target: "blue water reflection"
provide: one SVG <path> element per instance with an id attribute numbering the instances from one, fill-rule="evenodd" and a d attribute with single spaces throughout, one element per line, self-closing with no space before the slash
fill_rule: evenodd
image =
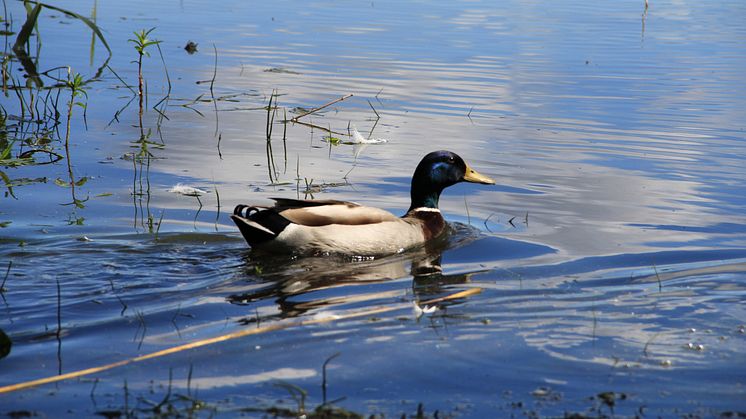
<path id="1" fill-rule="evenodd" d="M 111 363 L 188 343 L 251 330 L 256 333 L 0 397 L 0 415 L 26 411 L 48 416 L 68 411 L 85 416 L 115 412 L 155 415 L 150 399 L 187 394 L 208 403 L 205 411 L 221 416 L 272 414 L 277 406 L 299 414 L 288 389 L 304 388 L 308 410 L 325 402 L 365 415 L 415 415 L 421 402 L 425 413 L 473 417 L 588 415 L 716 416 L 746 411 L 744 363 L 746 258 L 745 26 L 746 2 L 669 1 L 641 2 L 393 2 L 224 2 L 219 5 L 182 2 L 70 2 L 63 6 L 96 20 L 113 50 L 108 71 L 87 86 L 86 115 L 76 106 L 70 125 L 71 148 L 64 152 L 64 124 L 39 139 L 27 104 L 42 108 L 47 90 L 9 89 L 0 96 L 0 153 L 9 145 L 14 158 L 45 142 L 65 159 L 47 165 L 2 165 L 0 208 L 0 330 L 13 344 L 0 343 L 0 386 Z M 445 191 L 440 205 L 453 230 L 448 239 L 414 251 L 372 260 L 345 256 L 306 259 L 271 257 L 249 251 L 227 215 L 238 202 L 267 203 L 272 196 L 350 200 L 402 213 L 409 205 L 409 177 L 422 155 L 436 149 L 451 149 L 498 183 L 492 187 L 461 184 Z M 44 9 L 31 39 L 40 71 L 68 65 L 89 79 L 107 58 L 83 21 Z M 141 119 L 129 86 L 138 84 L 131 32 L 150 27 L 161 43 L 144 62 L 148 102 Z M 7 3 L 5 50 L 9 54 L 27 12 L 21 3 Z M 3 66 L 6 84 L 25 85 L 24 66 L 7 54 Z M 279 121 L 348 94 L 354 96 L 290 125 Z M 360 147 L 345 144 L 354 127 L 364 136 L 389 141 Z M 84 206 L 70 206 L 69 174 L 85 181 L 75 189 Z M 275 93 L 277 109 L 268 148 L 268 99 Z M 204 190 L 198 198 L 172 192 L 177 183 Z M 189 40 L 199 44 L 191 56 L 182 49 Z M 49 73 L 64 80 L 65 67 Z M 326 372 L 329 395 L 320 387 Z M 41 77 L 48 88 L 57 82 Z"/>

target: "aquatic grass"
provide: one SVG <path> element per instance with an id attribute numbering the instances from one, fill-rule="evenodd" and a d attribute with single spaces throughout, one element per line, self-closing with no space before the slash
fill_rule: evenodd
<path id="1" fill-rule="evenodd" d="M 64 14 L 69 17 L 76 19 L 82 22 L 92 30 L 93 36 L 101 41 L 108 53 L 108 55 L 103 65 L 98 68 L 95 74 L 90 80 L 98 78 L 112 56 L 112 52 L 103 34 L 98 26 L 95 22 L 88 18 L 72 11 L 59 7 L 44 3 L 31 1 L 25 1 L 27 16 L 25 21 L 17 36 L 12 49 L 15 56 L 21 64 L 29 79 L 33 84 L 39 88 L 44 85 L 40 75 L 48 75 L 47 72 L 38 72 L 35 61 L 30 57 L 30 38 L 33 30 L 36 29 L 37 57 L 41 48 L 41 39 L 38 28 L 38 18 L 43 8 L 56 11 Z M 34 5 L 33 9 L 30 5 Z"/>
<path id="2" fill-rule="evenodd" d="M 156 229 L 154 233 L 154 241 L 156 241 L 157 242 L 159 238 L 159 231 L 161 227 L 164 214 L 165 214 L 165 211 L 161 211 L 161 214 L 159 219 L 157 225 Z M 152 223 L 150 226 L 151 230 L 152 230 Z"/>
<path id="3" fill-rule="evenodd" d="M 137 148 L 137 152 L 131 153 L 134 174 L 132 192 L 134 212 L 133 227 L 138 228 L 138 215 L 140 226 L 152 235 L 156 230 L 155 218 L 150 209 L 151 192 L 150 177 L 150 171 L 151 159 L 158 159 L 153 153 L 152 149 L 163 149 L 165 145 L 161 129 L 161 125 L 164 119 L 168 119 L 165 112 L 172 86 L 165 61 L 160 46 L 160 40 L 149 39 L 150 35 L 156 28 L 134 32 L 135 38 L 129 39 L 138 54 L 137 60 L 138 70 L 138 88 L 135 96 L 139 98 L 138 118 L 139 138 L 133 142 L 132 147 Z M 146 128 L 143 123 L 144 103 L 148 95 L 142 69 L 143 57 L 151 55 L 147 49 L 155 45 L 157 48 L 162 61 L 168 85 L 167 95 L 152 107 L 158 114 L 156 129 L 161 142 L 150 140 L 153 132 L 150 127 Z M 113 120 L 118 120 L 118 115 L 134 101 L 134 96 L 114 116 Z M 145 208 L 142 207 L 145 200 Z M 159 222 L 157 228 L 161 227 Z M 117 75 L 120 80 L 124 81 Z"/>
<path id="4" fill-rule="evenodd" d="M 72 69 L 68 67 L 68 79 L 65 86 L 71 91 L 71 100 L 68 104 L 68 116 L 71 116 L 72 106 L 80 106 L 83 110 L 84 123 L 87 129 L 87 103 L 88 95 L 85 86 L 85 82 L 81 74 L 76 73 L 71 77 Z M 85 98 L 85 103 L 78 100 L 82 98 Z M 69 128 L 69 118 L 68 120 L 68 130 Z M 70 138 L 66 137 L 66 141 Z"/>
<path id="5" fill-rule="evenodd" d="M 167 91 L 163 98 L 152 107 L 159 115 L 157 123 L 157 128 L 160 133 L 160 127 L 163 119 L 170 119 L 166 116 L 165 111 L 168 105 L 168 100 L 170 96 L 172 90 L 172 86 L 167 66 L 159 43 L 155 43 L 156 46 L 163 65 L 164 73 L 166 78 L 167 84 Z M 162 104 L 161 108 L 158 107 Z"/>
<path id="6" fill-rule="evenodd" d="M 138 229 L 138 214 L 139 216 L 139 223 L 142 228 L 147 230 L 149 234 L 153 234 L 154 218 L 150 208 L 151 193 L 150 172 L 151 160 L 154 158 L 148 148 L 149 142 L 147 140 L 138 142 L 140 149 L 139 153 L 130 153 L 133 164 L 133 181 L 131 194 L 133 198 L 133 205 L 135 212 L 133 222 L 133 227 Z M 145 206 L 143 209 L 143 201 L 145 201 Z"/>
<path id="7" fill-rule="evenodd" d="M 214 184 L 214 189 L 216 197 L 216 202 L 217 208 L 215 222 L 215 231 L 218 231 L 218 224 L 220 216 L 221 210 L 220 195 L 216 184 Z M 214 183 L 214 179 L 213 182 Z"/>
<path id="8" fill-rule="evenodd" d="M 99 380 L 95 380 L 90 395 L 96 415 L 110 417 L 200 417 L 207 413 L 211 417 L 220 414 L 244 415 L 249 414 L 259 414 L 263 416 L 295 418 L 299 417 L 319 419 L 324 418 L 338 418 L 363 419 L 366 415 L 340 407 L 334 404 L 345 400 L 345 396 L 330 402 L 324 402 L 311 408 L 307 407 L 309 391 L 300 386 L 284 380 L 271 381 L 271 386 L 285 391 L 292 400 L 295 406 L 285 408 L 282 401 L 273 401 L 266 405 L 260 401 L 255 405 L 233 405 L 228 398 L 213 402 L 202 399 L 192 387 L 193 368 L 191 364 L 186 379 L 186 392 L 178 392 L 174 390 L 173 369 L 169 369 L 168 380 L 165 384 L 162 396 L 158 396 L 151 383 L 151 388 L 144 394 L 133 394 L 126 379 L 123 383 L 121 399 L 122 403 L 121 407 L 109 407 L 105 410 L 98 409 L 95 396 L 95 390 Z M 421 402 L 417 408 L 421 418 L 430 417 L 424 414 L 424 408 Z M 439 417 L 436 411 L 435 417 Z"/>
<path id="9" fill-rule="evenodd" d="M 5 287 L 10 271 L 12 267 L 12 260 L 8 260 L 8 266 L 5 273 L 2 283 L 0 283 L 0 293 L 4 293 L 8 290 Z"/>
<path id="10" fill-rule="evenodd" d="M 268 170 L 270 183 L 273 183 L 277 181 L 277 173 L 275 165 L 271 142 L 272 133 L 274 124 L 274 120 L 277 109 L 277 105 L 276 101 L 278 96 L 276 90 L 273 90 L 269 98 L 268 104 L 266 108 L 267 112 L 266 121 L 266 150 Z M 273 98 L 275 102 L 273 108 Z"/>
<path id="11" fill-rule="evenodd" d="M 370 101 L 366 99 L 366 100 L 370 107 L 373 111 L 378 119 L 382 118 L 381 117 L 379 113 L 377 111 L 373 105 Z"/>
<path id="12" fill-rule="evenodd" d="M 6 147 L 1 151 L 0 152 L 0 164 L 3 164 L 4 161 L 9 159 L 11 155 L 12 148 L 14 144 L 17 140 L 13 139 L 12 138 L 9 142 L 8 140 Z"/>
<path id="13" fill-rule="evenodd" d="M 136 309 L 135 316 L 138 322 L 138 326 L 136 330 L 135 334 L 133 338 L 133 342 L 137 340 L 138 336 L 140 337 L 138 344 L 137 349 L 140 350 L 147 334 L 147 326 L 143 312 Z M 142 333 L 140 334 L 141 329 Z"/>
<path id="14" fill-rule="evenodd" d="M 7 189 L 6 196 L 10 196 L 15 199 L 17 199 L 17 198 L 14 193 L 13 188 L 13 182 L 4 172 L 0 170 L 0 177 L 5 185 L 6 189 Z"/>
<path id="15" fill-rule="evenodd" d="M 287 160 L 288 162 L 287 155 L 287 122 L 284 122 L 285 121 L 287 120 L 287 112 L 285 108 L 283 108 L 283 134 L 282 140 L 283 144 L 284 167 L 283 173 L 285 174 L 287 171 Z"/>
<path id="16" fill-rule="evenodd" d="M 659 291 L 660 292 L 662 292 L 662 282 L 658 272 L 657 268 L 655 264 L 653 264 L 653 267 L 655 275 L 657 280 Z"/>
<path id="17" fill-rule="evenodd" d="M 73 205 L 77 208 L 82 209 L 88 198 L 82 200 L 77 198 L 75 188 L 82 186 L 87 182 L 88 178 L 84 177 L 76 180 L 74 176 L 70 151 L 70 143 L 71 123 L 74 106 L 81 106 L 85 111 L 87 104 L 80 101 L 81 97 L 87 99 L 88 97 L 84 87 L 85 83 L 82 76 L 78 73 L 73 74 L 72 69 L 68 68 L 68 78 L 65 86 L 70 90 L 70 98 L 68 102 L 68 109 L 64 146 L 69 180 L 67 181 L 57 178 L 54 183 L 63 187 L 69 187 L 71 191 L 72 202 L 64 205 Z M 80 219 L 76 219 L 76 224 L 80 224 Z"/>
<path id="18" fill-rule="evenodd" d="M 91 38 L 89 50 L 89 65 L 93 67 L 93 63 L 95 55 L 95 46 L 96 36 L 95 32 L 91 32 Z M 97 17 L 97 1 L 94 1 L 92 8 L 91 15 L 91 20 L 95 26 Z"/>
<path id="19" fill-rule="evenodd" d="M 215 118 L 216 123 L 214 136 L 218 136 L 219 124 L 219 120 L 217 102 L 215 99 L 214 90 L 214 85 L 217 75 L 218 53 L 215 44 L 213 44 L 214 54 L 214 58 L 213 75 L 210 81 L 209 89 L 212 101 L 214 106 Z"/>
<path id="20" fill-rule="evenodd" d="M 27 10 L 27 17 L 19 32 L 15 42 L 12 48 L 17 58 L 27 72 L 29 78 L 37 87 L 41 87 L 43 84 L 37 72 L 35 63 L 30 57 L 27 51 L 30 36 L 36 26 L 37 20 L 42 8 L 41 4 L 37 4 L 34 8 L 30 10 L 30 3 L 26 3 L 25 6 Z"/>
<path id="21" fill-rule="evenodd" d="M 148 30 L 143 29 L 134 32 L 135 38 L 128 39 L 128 42 L 132 43 L 135 50 L 138 54 L 137 61 L 136 61 L 138 68 L 138 87 L 139 107 L 139 111 L 141 118 L 143 111 L 144 89 L 144 79 L 142 70 L 143 56 L 151 57 L 148 48 L 158 44 L 162 41 L 147 38 L 156 28 L 154 27 Z"/>

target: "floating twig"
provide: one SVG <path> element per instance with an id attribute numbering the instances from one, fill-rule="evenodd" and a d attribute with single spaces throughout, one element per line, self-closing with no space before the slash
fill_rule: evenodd
<path id="1" fill-rule="evenodd" d="M 318 107 L 305 112 L 292 118 L 291 121 L 296 122 L 301 118 L 319 111 L 327 107 L 344 100 L 349 98 L 353 96 L 353 94 L 348 94 L 343 96 L 325 104 Z"/>

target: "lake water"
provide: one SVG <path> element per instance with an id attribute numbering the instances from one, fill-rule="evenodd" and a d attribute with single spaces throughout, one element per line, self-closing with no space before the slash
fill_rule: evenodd
<path id="1" fill-rule="evenodd" d="M 316 2 L 65 2 L 64 8 L 95 20 L 112 51 L 111 58 L 82 20 L 43 8 L 29 45 L 43 87 L 36 86 L 15 56 L 4 61 L 3 127 L 0 152 L 11 144 L 9 160 L 31 150 L 50 150 L 63 158 L 39 151 L 33 165 L 3 162 L 0 204 L 0 355 L 0 387 L 79 371 L 201 341 L 204 345 L 57 382 L 0 394 L 0 414 L 61 416 L 186 414 L 259 416 L 325 409 L 339 414 L 479 417 L 588 415 L 711 417 L 746 413 L 746 2 L 700 1 L 620 2 Z M 421 156 L 437 148 L 455 151 L 480 172 L 497 180 L 497 186 L 459 184 L 441 196 L 441 208 L 452 225 L 449 239 L 435 247 L 372 260 L 338 257 L 294 259 L 253 255 L 228 217 L 235 205 L 278 197 L 352 200 L 402 214 L 409 205 L 409 178 Z M 163 41 L 142 60 L 147 97 L 142 117 L 138 116 L 136 54 L 132 32 L 152 28 L 150 37 Z M 66 65 L 90 81 L 72 114 L 66 151 L 69 90 L 52 87 L 67 76 Z M 21 2 L 6 3 L 4 45 L 7 58 L 27 15 Z M 280 121 L 350 94 L 349 98 L 286 125 Z M 361 146 L 346 145 L 353 130 L 384 143 Z M 205 191 L 199 198 L 171 192 L 178 183 Z M 415 301 L 436 310 L 416 314 Z M 184 50 L 188 41 L 197 43 L 196 54 Z M 231 334 L 233 338 L 211 343 L 204 340 Z M 57 102 L 59 123 L 55 126 L 52 105 Z"/>

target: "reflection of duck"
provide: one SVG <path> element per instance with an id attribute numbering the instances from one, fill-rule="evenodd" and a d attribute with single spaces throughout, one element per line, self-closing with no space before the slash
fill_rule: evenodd
<path id="1" fill-rule="evenodd" d="M 296 317 L 313 310 L 341 308 L 348 305 L 371 304 L 375 301 L 415 297 L 415 301 L 435 298 L 451 291 L 444 288 L 450 285 L 468 282 L 470 274 L 443 275 L 440 262 L 442 252 L 447 248 L 459 246 L 476 238 L 475 230 L 456 223 L 453 233 L 430 242 L 424 247 L 400 254 L 374 259 L 352 259 L 338 255 L 327 258 L 310 257 L 306 258 L 269 257 L 263 256 L 257 260 L 247 260 L 247 274 L 254 278 L 244 292 L 235 292 L 227 297 L 230 303 L 241 305 L 251 305 L 274 299 L 281 317 Z M 395 285 L 372 286 L 408 277 L 413 279 L 412 287 L 403 289 Z M 248 323 L 256 321 L 252 316 L 243 320 Z M 255 282 L 257 274 L 261 278 L 260 283 Z"/>
<path id="2" fill-rule="evenodd" d="M 273 207 L 237 205 L 232 218 L 249 244 L 254 248 L 277 253 L 336 253 L 362 255 L 391 254 L 426 242 L 441 235 L 446 230 L 446 223 L 438 208 L 439 196 L 443 189 L 462 181 L 486 184 L 494 184 L 493 180 L 474 171 L 456 154 L 446 151 L 435 151 L 425 156 L 414 171 L 411 187 L 411 205 L 404 217 L 398 217 L 384 210 L 343 201 L 276 199 Z"/>

